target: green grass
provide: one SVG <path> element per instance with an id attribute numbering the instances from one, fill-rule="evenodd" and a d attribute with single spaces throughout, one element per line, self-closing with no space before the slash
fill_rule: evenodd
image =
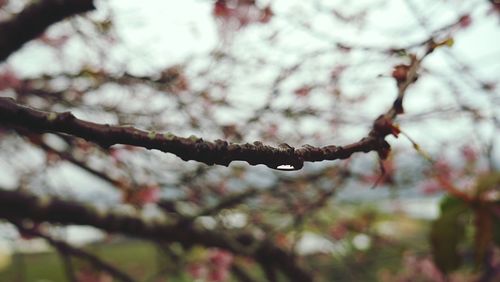
<path id="1" fill-rule="evenodd" d="M 138 280 L 143 280 L 157 271 L 158 267 L 157 252 L 151 244 L 133 241 L 110 244 L 101 244 L 87 247 L 84 249 L 98 256 L 103 260 L 119 268 Z M 0 272 L 0 281 L 66 281 L 68 280 L 64 271 L 62 259 L 57 253 L 51 251 L 49 252 L 34 254 L 15 254 L 9 267 Z M 72 259 L 75 266 L 81 266 L 84 262 L 77 259 Z"/>
<path id="2" fill-rule="evenodd" d="M 52 252 L 49 253 L 29 254 L 15 254 L 12 259 L 11 265 L 6 269 L 0 273 L 0 280 L 3 281 L 66 281 L 64 274 L 61 261 L 59 256 Z"/>

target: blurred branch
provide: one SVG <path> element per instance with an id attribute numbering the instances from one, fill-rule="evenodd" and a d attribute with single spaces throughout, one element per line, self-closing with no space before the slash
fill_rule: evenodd
<path id="1" fill-rule="evenodd" d="M 157 260 L 158 258 L 158 270 L 152 275 L 148 278 L 143 281 L 148 282 L 160 281 L 161 278 L 167 275 L 174 276 L 184 268 L 185 261 L 184 260 L 183 254 L 176 252 L 172 246 L 168 244 L 157 243 L 156 246 L 158 253 Z M 168 258 L 168 262 L 162 261 L 161 258 L 161 254 Z"/>
<path id="2" fill-rule="evenodd" d="M 77 14 L 89 11 L 94 9 L 93 0 L 43 0 L 35 1 L 16 16 L 9 20 L 0 23 L 0 62 L 3 61 L 24 44 L 40 35 L 49 26 L 62 20 L 67 17 Z"/>
<path id="3" fill-rule="evenodd" d="M 262 268 L 266 277 L 269 282 L 277 282 L 277 275 L 276 271 L 270 261 L 267 258 L 266 260 L 262 259 L 260 262 Z"/>
<path id="4" fill-rule="evenodd" d="M 58 249 L 61 259 L 63 263 L 67 278 L 68 281 L 73 282 L 77 282 L 77 279 L 75 275 L 75 272 L 71 258 L 71 256 L 67 251 L 60 249 Z"/>
<path id="5" fill-rule="evenodd" d="M 47 153 L 55 154 L 63 160 L 67 161 L 71 163 L 93 175 L 107 182 L 115 187 L 119 187 L 120 185 L 119 181 L 114 179 L 110 176 L 103 172 L 92 168 L 83 161 L 76 159 L 73 155 L 69 150 L 65 151 L 60 151 L 56 150 L 47 144 L 42 140 L 41 136 L 32 136 L 34 134 L 24 129 L 20 128 L 21 129 L 16 129 L 16 132 L 24 136 L 33 144 L 39 147 Z"/>
<path id="6" fill-rule="evenodd" d="M 201 245 L 207 247 L 215 247 L 227 250 L 235 254 L 255 258 L 258 262 L 267 261 L 286 275 L 290 281 L 299 281 L 303 282 L 312 281 L 311 275 L 299 266 L 290 254 L 276 246 L 274 242 L 263 239 L 256 239 L 251 233 L 235 233 L 219 232 L 215 230 L 206 230 L 182 223 L 168 222 L 164 219 L 148 219 L 139 216 L 99 210 L 84 204 L 47 197 L 42 198 L 16 191 L 0 190 L 0 217 L 13 221 L 28 219 L 36 222 L 40 221 L 53 223 L 87 225 L 95 227 L 108 232 L 116 232 L 126 234 L 130 236 L 162 242 L 178 242 L 188 245 Z"/>
<path id="7" fill-rule="evenodd" d="M 243 192 L 228 196 L 219 201 L 217 204 L 211 207 L 208 207 L 199 212 L 196 217 L 201 216 L 207 216 L 215 214 L 224 209 L 230 208 L 240 204 L 252 197 L 258 194 L 259 190 L 255 188 L 251 188 Z"/>
<path id="8" fill-rule="evenodd" d="M 42 238 L 64 255 L 71 255 L 85 260 L 91 263 L 95 267 L 108 273 L 120 281 L 131 282 L 135 281 L 125 273 L 119 270 L 113 266 L 103 261 L 99 258 L 87 252 L 80 249 L 75 248 L 63 241 L 57 240 L 47 235 L 40 232 L 33 228 L 28 228 L 19 223 L 14 222 L 19 231 L 25 234 Z"/>
<path id="9" fill-rule="evenodd" d="M 231 266 L 231 270 L 235 278 L 237 278 L 238 281 L 245 282 L 252 282 L 256 281 L 250 274 L 245 271 L 245 269 L 236 262 L 233 262 Z"/>

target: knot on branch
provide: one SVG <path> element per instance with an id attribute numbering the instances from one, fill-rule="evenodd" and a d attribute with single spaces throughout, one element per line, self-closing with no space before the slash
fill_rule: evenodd
<path id="1" fill-rule="evenodd" d="M 325 154 L 322 149 L 322 148 L 315 147 L 308 144 L 304 144 L 301 148 L 296 150 L 296 153 L 300 156 L 305 160 L 314 161 L 322 161 Z"/>
<path id="2" fill-rule="evenodd" d="M 391 148 L 389 143 L 384 139 L 388 135 L 392 135 L 397 138 L 401 131 L 398 126 L 394 123 L 393 119 L 386 115 L 380 115 L 374 122 L 372 130 L 369 135 L 376 140 L 376 145 L 375 149 L 381 159 L 385 159 L 388 157 Z"/>
<path id="3" fill-rule="evenodd" d="M 383 139 L 379 139 L 378 145 L 376 150 L 379 157 L 379 158 L 383 160 L 387 158 L 390 152 L 391 148 L 389 143 Z"/>
<path id="4" fill-rule="evenodd" d="M 60 122 L 70 122 L 70 121 L 75 119 L 76 117 L 70 112 L 68 112 L 58 113 L 55 119 L 55 121 Z"/>
<path id="5" fill-rule="evenodd" d="M 370 134 L 370 136 L 372 136 L 378 138 L 384 138 L 388 135 L 391 134 L 395 136 L 396 137 L 398 137 L 399 133 L 401 132 L 398 126 L 394 123 L 393 119 L 389 117 L 386 115 L 380 115 L 374 122 L 372 130 Z"/>

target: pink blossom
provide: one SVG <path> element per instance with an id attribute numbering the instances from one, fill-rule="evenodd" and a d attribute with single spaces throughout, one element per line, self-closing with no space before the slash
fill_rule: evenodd
<path id="1" fill-rule="evenodd" d="M 233 260 L 233 255 L 229 252 L 217 249 L 211 249 L 209 255 L 209 262 L 213 265 L 221 267 L 226 267 L 230 266 Z"/>
<path id="2" fill-rule="evenodd" d="M 42 34 L 38 39 L 43 43 L 51 47 L 55 48 L 59 48 L 63 47 L 66 43 L 68 41 L 69 37 L 68 35 L 64 35 L 56 37 L 52 37 L 47 35 L 48 34 Z"/>
<path id="3" fill-rule="evenodd" d="M 147 185 L 140 190 L 138 191 L 137 196 L 138 201 L 142 204 L 153 203 L 157 203 L 160 198 L 160 188 L 156 185 Z"/>
<path id="4" fill-rule="evenodd" d="M 9 68 L 7 68 L 0 72 L 0 91 L 11 88 L 17 88 L 21 85 L 21 81 L 13 70 Z"/>
<path id="5" fill-rule="evenodd" d="M 467 145 L 463 147 L 461 151 L 463 156 L 467 162 L 471 163 L 476 161 L 477 159 L 477 153 L 471 146 Z"/>
<path id="6" fill-rule="evenodd" d="M 422 190 L 425 195 L 431 195 L 439 192 L 442 191 L 442 187 L 436 181 L 432 180 L 430 181 L 426 181 L 422 186 Z"/>
<path id="7" fill-rule="evenodd" d="M 188 264 L 187 271 L 193 278 L 198 279 L 202 279 L 205 277 L 206 277 L 208 270 L 206 266 L 200 263 L 193 263 L 189 265 Z"/>

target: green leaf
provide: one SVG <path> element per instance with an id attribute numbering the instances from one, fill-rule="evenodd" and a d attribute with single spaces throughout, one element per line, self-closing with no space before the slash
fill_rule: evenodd
<path id="1" fill-rule="evenodd" d="M 464 202 L 459 199 L 452 197 L 446 197 L 442 200 L 440 208 L 441 210 L 440 217 L 432 223 L 430 235 L 430 240 L 434 261 L 440 270 L 447 273 L 456 269 L 461 265 L 461 258 L 458 252 L 458 246 L 464 238 L 465 230 L 465 222 L 462 218 L 467 215 L 468 207 Z"/>
<path id="2" fill-rule="evenodd" d="M 466 204 L 463 200 L 456 197 L 449 196 L 445 196 L 441 201 L 440 206 L 440 217 L 447 216 L 452 216 L 456 213 L 460 213 L 468 209 L 468 207 Z"/>

